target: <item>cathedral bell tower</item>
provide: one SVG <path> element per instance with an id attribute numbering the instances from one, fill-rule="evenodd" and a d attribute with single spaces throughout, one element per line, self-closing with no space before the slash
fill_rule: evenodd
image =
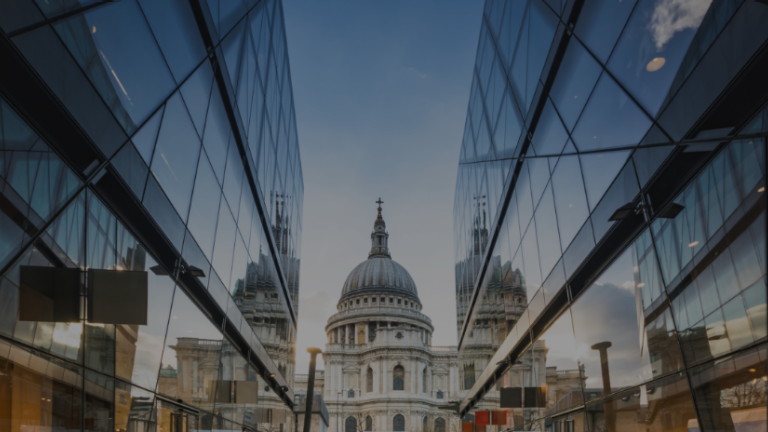
<path id="1" fill-rule="evenodd" d="M 369 258 L 377 256 L 383 256 L 390 257 L 390 254 L 388 250 L 388 239 L 389 235 L 386 231 L 386 226 L 381 213 L 382 209 L 380 205 L 384 202 L 379 198 L 376 202 L 378 205 L 378 215 L 374 225 L 374 229 L 371 234 L 372 246 L 371 250 L 369 254 Z"/>

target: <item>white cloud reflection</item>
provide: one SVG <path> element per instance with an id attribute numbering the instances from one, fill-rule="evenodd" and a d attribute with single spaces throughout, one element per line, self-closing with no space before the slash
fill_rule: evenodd
<path id="1" fill-rule="evenodd" d="M 661 51 L 666 43 L 674 37 L 675 33 L 681 31 L 688 29 L 694 29 L 698 27 L 710 6 L 711 0 L 659 0 L 656 4 L 648 29 L 652 33 L 657 51 Z"/>

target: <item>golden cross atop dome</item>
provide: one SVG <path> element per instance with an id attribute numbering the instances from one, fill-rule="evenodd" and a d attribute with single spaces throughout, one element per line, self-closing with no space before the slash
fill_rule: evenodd
<path id="1" fill-rule="evenodd" d="M 379 205 L 377 211 L 378 209 L 378 216 L 381 217 L 381 209 L 382 211 L 381 204 L 385 203 L 381 200 L 380 196 L 379 199 L 375 202 Z"/>

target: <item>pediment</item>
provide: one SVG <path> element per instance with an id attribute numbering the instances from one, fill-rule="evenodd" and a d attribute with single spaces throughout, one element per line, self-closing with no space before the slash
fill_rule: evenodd
<path id="1" fill-rule="evenodd" d="M 342 371 L 348 373 L 359 373 L 360 371 L 360 366 L 350 365 L 342 368 Z"/>
<path id="2" fill-rule="evenodd" d="M 445 375 L 449 374 L 449 371 L 444 368 L 440 367 L 439 367 L 432 369 L 432 374 L 435 375 Z"/>

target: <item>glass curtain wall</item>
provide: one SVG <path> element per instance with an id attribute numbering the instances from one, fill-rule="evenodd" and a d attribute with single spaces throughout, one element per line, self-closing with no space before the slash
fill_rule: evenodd
<path id="1" fill-rule="evenodd" d="M 192 430 L 293 429 L 292 411 L 285 401 L 293 385 L 302 223 L 303 182 L 281 1 L 105 2 L 24 0 L 0 7 L 0 37 L 28 70 L 26 79 L 1 81 L 0 99 L 0 426 L 14 432 L 36 429 L 123 431 Z M 24 311 L 24 273 L 29 267 L 79 270 L 79 296 L 92 290 L 85 275 L 90 269 L 142 273 L 148 279 L 145 324 L 102 324 L 91 322 L 82 306 L 79 318 L 68 322 L 31 321 Z M 12 92 L 13 86 L 45 95 L 31 104 Z M 63 114 L 63 123 L 42 115 L 38 105 Z"/>
<path id="2" fill-rule="evenodd" d="M 502 410 L 505 418 L 477 428 L 549 431 L 689 430 L 766 430 L 766 276 L 765 187 L 768 108 L 744 103 L 727 116 L 717 110 L 717 99 L 742 97 L 727 85 L 742 79 L 722 67 L 724 57 L 745 78 L 768 35 L 765 31 L 754 32 L 757 42 L 745 43 L 739 31 L 760 28 L 759 20 L 768 17 L 768 7 L 747 2 L 675 2 L 660 0 L 611 2 L 486 0 L 460 156 L 454 206 L 455 267 L 460 380 L 465 396 L 459 407 L 466 423 L 477 410 Z"/>

